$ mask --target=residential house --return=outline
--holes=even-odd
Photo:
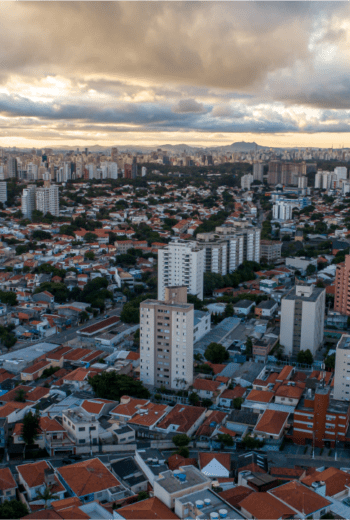
[[[198,428],[200,424],[204,421],[206,410],[205,408],[178,404],[177,403],[156,427],[156,430],[164,434],[173,433],[184,433],[190,437]]]
[[[231,453],[217,453],[199,452],[198,457],[199,463],[199,467],[203,474],[211,478],[229,478],[231,469]]]
[[[8,500],[15,500],[16,496],[17,484],[9,468],[5,467],[0,469],[0,498],[1,504]]]
[[[51,487],[51,492],[59,497],[59,499],[63,499],[65,494],[66,490],[55,475],[53,470],[46,461],[40,461],[35,463],[23,464],[15,467],[17,468],[19,484],[22,484],[25,490],[25,493],[28,503],[38,498],[38,492],[44,492],[46,487]]]

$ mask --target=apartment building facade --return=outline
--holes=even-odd
[[[334,310],[339,313],[345,315],[350,316],[350,289],[349,285],[350,281],[350,255],[345,255],[345,262],[338,264],[336,270],[335,289]]]
[[[334,379],[334,398],[340,400],[349,400],[350,396],[350,335],[344,334],[339,341],[336,348],[335,366]]]
[[[45,214],[49,213],[54,216],[59,216],[59,189],[57,185],[52,185],[49,187],[38,188],[36,191],[36,209],[40,211],[45,215]]]
[[[281,322],[280,343],[284,347],[286,356],[296,356],[300,350],[310,350],[313,356],[323,341],[324,318],[325,310],[325,289],[304,285],[296,285],[291,290],[281,301]]]
[[[269,240],[261,240],[260,243],[260,250],[261,258],[263,258],[267,260],[267,262],[272,262],[281,259],[282,242]]]
[[[168,388],[177,389],[187,388],[193,381],[193,340],[194,318],[194,306],[187,303],[187,287],[167,287],[165,294],[166,301],[148,300],[141,303],[140,308],[140,379],[145,385],[159,386],[163,385]]]
[[[197,235],[197,247],[204,251],[204,272],[209,272],[218,273],[223,275],[233,272],[246,260],[260,262],[260,238],[261,232],[260,228],[254,227],[245,227],[221,226],[216,228],[214,233],[201,233]]]
[[[195,242],[175,241],[164,248],[158,250],[158,300],[164,300],[166,288],[170,286],[186,286],[189,293],[197,296],[198,298],[203,299],[203,285],[204,263],[204,251],[198,247]]]

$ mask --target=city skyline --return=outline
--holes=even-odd
[[[262,146],[291,147],[295,146],[326,147],[347,146],[350,124],[348,71],[349,67],[350,10],[349,3],[327,2],[206,2],[202,3],[152,2],[68,2],[10,3],[0,3],[1,14],[0,31],[2,70],[0,80],[0,146],[35,147],[51,146],[120,145],[156,146],[162,143],[185,143],[195,146],[221,146],[237,141],[256,141]]]

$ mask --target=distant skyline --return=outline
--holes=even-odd
[[[153,146],[185,143],[191,146],[224,146],[238,141],[257,142],[260,146],[279,147],[350,147],[350,6],[348,2],[272,2],[0,2],[0,147],[30,147],[59,146],[73,148],[89,146]]]

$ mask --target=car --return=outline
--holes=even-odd
[[[77,454],[71,454],[67,457],[72,460],[76,460],[77,461],[82,459],[82,456]]]
[[[68,465],[68,464],[72,464],[74,462],[69,458],[64,458],[63,460],[62,458],[62,463]]]

